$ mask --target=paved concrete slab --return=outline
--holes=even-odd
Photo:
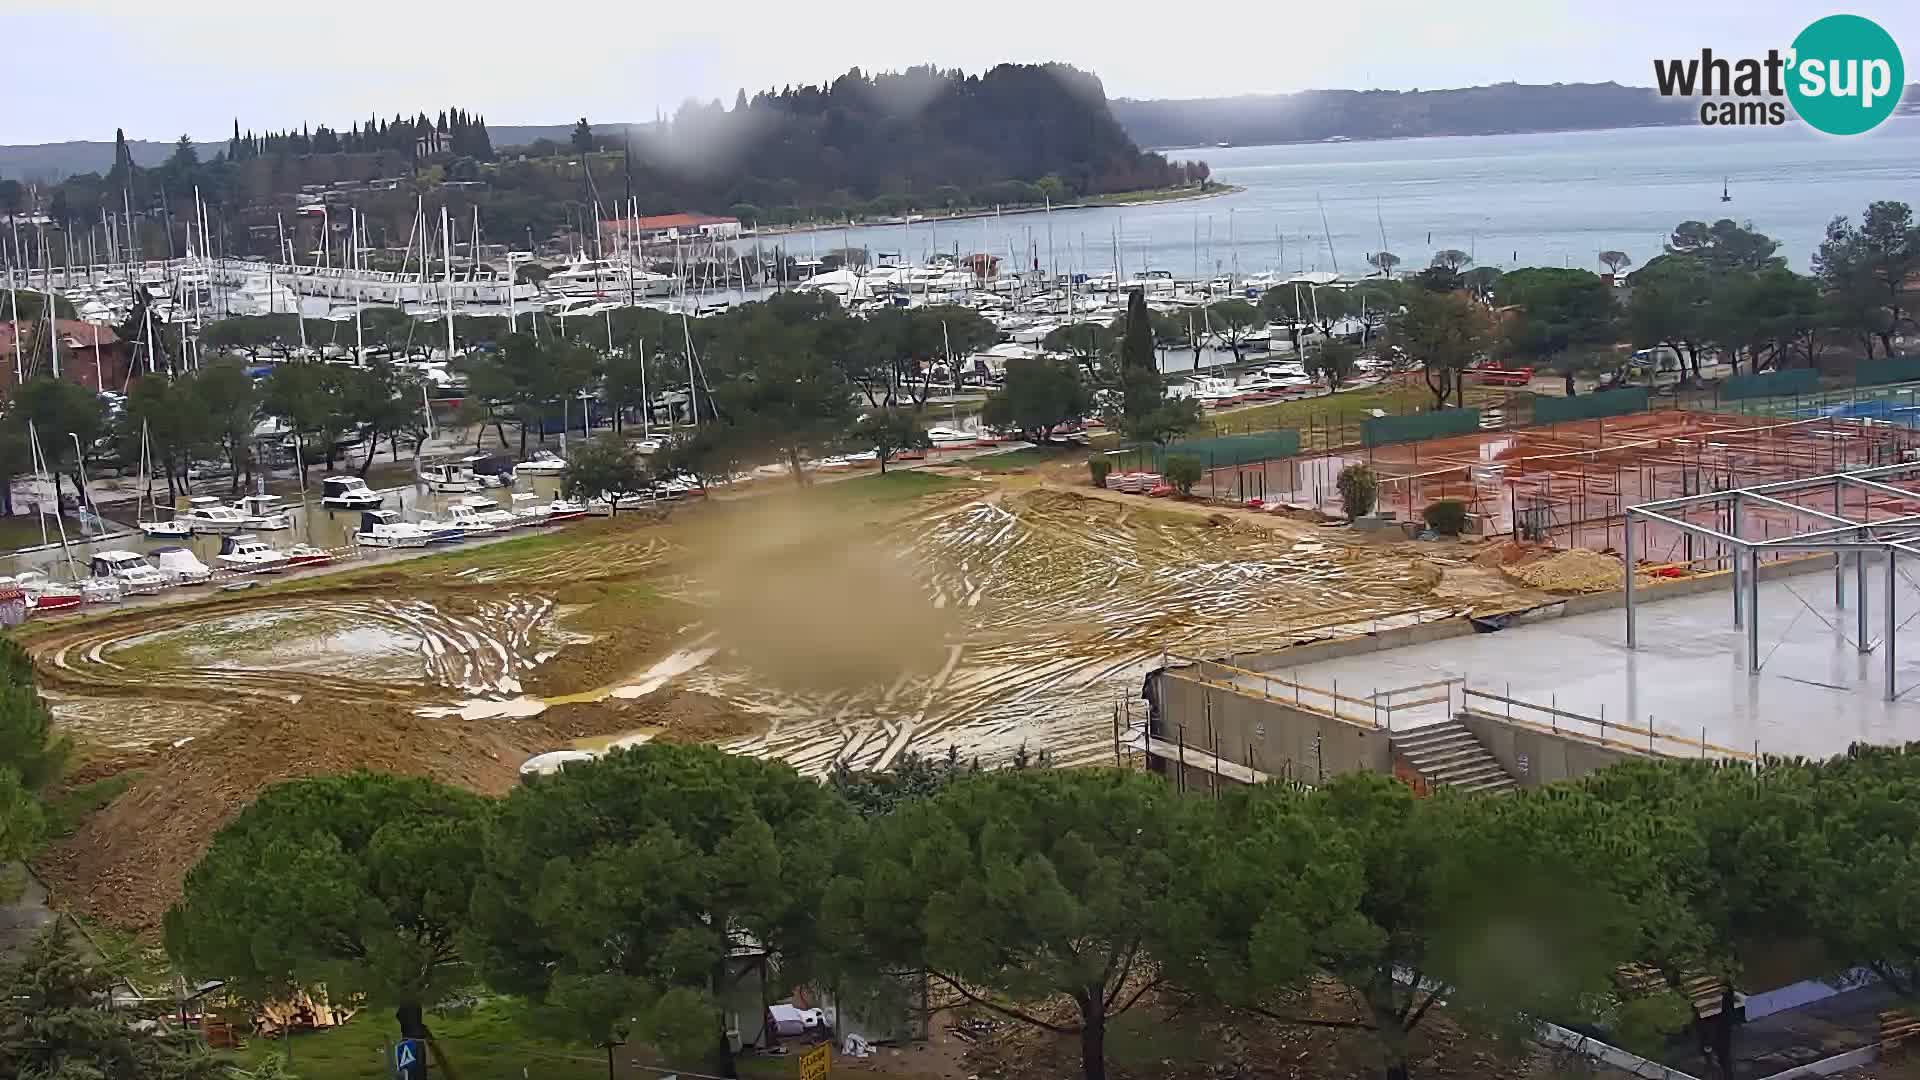
[[[1902,560],[1895,580],[1899,629],[1895,636],[1897,701],[1885,701],[1884,562],[1868,561],[1869,652],[1862,654],[1855,645],[1855,582],[1851,565],[1845,570],[1845,609],[1836,610],[1831,569],[1764,582],[1760,587],[1759,673],[1750,675],[1745,631],[1732,623],[1732,592],[1724,590],[1639,604],[1639,649],[1626,649],[1624,610],[1519,623],[1507,629],[1273,671],[1313,686],[1330,687],[1337,679],[1341,694],[1363,698],[1380,691],[1462,676],[1471,688],[1671,737],[1763,754],[1830,756],[1857,741],[1884,744],[1920,740],[1920,559]],[[1436,705],[1416,713],[1394,713],[1395,728],[1439,720],[1447,707]],[[1557,722],[1594,735],[1592,726],[1515,708],[1512,715],[1545,725]],[[1656,751],[1682,754],[1686,748],[1656,740]],[[1474,705],[1498,713],[1508,706],[1481,700]],[[1610,739],[1644,742],[1645,737],[1608,732]]]

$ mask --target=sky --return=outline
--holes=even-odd
[[[1192,7],[1152,0],[1046,4],[843,5],[791,0],[727,0],[726,4],[651,3],[640,0],[565,0],[560,4],[328,0],[321,4],[218,0],[173,4],[119,0],[0,0],[0,40],[8,44],[0,144],[110,139],[116,126],[135,139],[224,138],[234,123],[260,130],[461,106],[496,124],[559,124],[584,114],[596,122],[645,121],[689,98],[732,100],[737,90],[823,82],[851,67],[885,71],[922,63],[976,71],[1000,62],[1064,61],[1101,75],[1110,98],[1200,97],[1324,88],[1437,88],[1503,82],[1608,81],[1650,86],[1653,57],[1696,55],[1704,45],[1736,58],[1784,47],[1812,19],[1842,10],[1876,19],[1903,47],[1910,81],[1920,81],[1920,3],[1862,0],[1842,9],[1770,0],[1681,4],[1672,0],[1474,0],[1470,3],[1376,0],[1354,5],[1304,0],[1218,0]]]

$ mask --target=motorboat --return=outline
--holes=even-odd
[[[221,568],[248,573],[268,573],[277,572],[285,568],[288,562],[288,555],[273,548],[250,533],[242,533],[224,537],[216,562]]]
[[[547,524],[551,519],[551,503],[541,500],[536,493],[527,492],[511,495],[511,511],[519,526],[538,526]]]
[[[428,517],[423,517],[412,523],[425,533],[429,544],[457,543],[466,540],[469,531],[463,526],[450,520],[441,520]]]
[[[362,512],[360,528],[355,534],[355,541],[362,546],[398,548],[424,547],[429,541],[430,533],[416,524],[405,522],[397,511],[385,510],[369,510]]]
[[[221,534],[234,533],[246,528],[245,516],[241,511],[210,496],[190,498],[188,509],[176,520],[184,520],[194,533]]]
[[[363,478],[352,476],[329,476],[322,479],[322,505],[328,509],[367,510],[377,509],[384,503],[384,497],[369,487]]]
[[[460,463],[466,466],[472,473],[476,481],[483,487],[511,487],[515,478],[515,464],[509,456],[497,454],[493,455],[472,454],[460,459]]]
[[[89,577],[117,582],[125,594],[145,594],[156,593],[173,584],[171,577],[157,569],[138,553],[122,549],[95,552],[90,560]]]
[[[420,482],[430,491],[440,493],[466,493],[480,490],[481,485],[467,466],[458,462],[427,464],[421,466],[418,474]]]
[[[490,515],[461,500],[449,506],[447,512],[447,521],[464,531],[467,536],[488,535],[498,531],[501,527],[489,519]]]
[[[531,475],[558,475],[564,472],[567,467],[567,459],[556,453],[545,450],[537,450],[528,460],[520,463],[514,467],[515,474],[525,473]]]
[[[43,571],[27,570],[14,577],[14,583],[20,587],[25,596],[29,611],[35,613],[49,613],[77,608],[87,601],[80,588],[64,583],[52,581]]]
[[[330,564],[337,557],[330,551],[308,544],[302,543],[291,546],[285,553],[289,567],[304,567]]]
[[[469,511],[478,520],[498,529],[509,529],[521,523],[513,511],[502,506],[486,496],[475,495],[455,499],[450,505],[454,508]]]
[[[203,584],[210,580],[211,570],[189,549],[178,545],[154,549],[152,556],[156,568],[176,586]]]
[[[234,507],[242,514],[244,527],[250,530],[265,531],[278,531],[292,528],[291,516],[280,497],[275,495],[255,494],[242,497]]]
[[[180,517],[175,519],[138,522],[138,527],[142,534],[151,539],[183,539],[191,537],[193,533],[193,525]]]
[[[982,439],[981,433],[968,431],[952,427],[936,426],[925,430],[930,442],[936,446],[970,445]]]
[[[555,498],[547,505],[548,521],[554,523],[580,519],[588,516],[591,510],[584,502],[562,498]]]

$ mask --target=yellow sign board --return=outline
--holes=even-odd
[[[831,1049],[829,1044],[823,1042],[815,1046],[800,1057],[800,1080],[824,1080],[829,1074],[831,1063]]]

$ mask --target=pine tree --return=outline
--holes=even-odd
[[[114,165],[108,177],[124,186],[130,179],[134,165],[123,129],[117,128],[115,136],[115,154]]]

